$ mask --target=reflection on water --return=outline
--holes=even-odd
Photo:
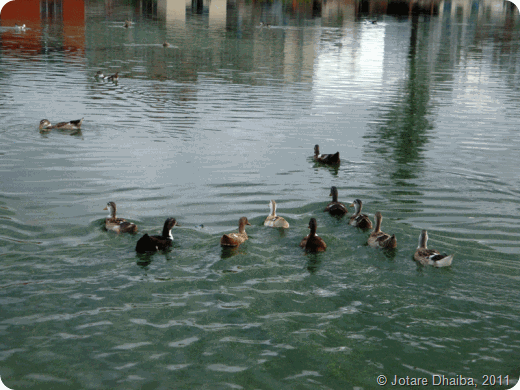
[[[517,10],[506,2],[350,2],[330,1],[253,3],[193,0],[56,2],[44,0],[17,11],[14,1],[4,7],[0,32],[0,142],[0,289],[2,341],[0,375],[10,388],[170,388],[172,379],[182,387],[287,388],[373,388],[378,375],[418,376],[455,373],[473,377],[482,385],[482,374],[497,373],[518,378],[518,255],[520,251],[518,154],[520,21]],[[364,214],[383,213],[385,231],[397,234],[398,249],[386,253],[367,246],[368,232],[348,226],[348,218],[334,218],[323,212],[332,185],[337,187],[343,203],[362,198]],[[173,249],[151,255],[136,255],[134,245],[143,232],[158,234],[168,216],[175,216],[183,227],[175,228]],[[412,260],[420,229],[429,229],[431,247],[456,255],[450,269],[418,267]],[[106,202],[114,201],[141,232],[137,237],[107,233],[103,228]],[[316,218],[328,251],[307,255],[299,246],[311,217]],[[219,237],[234,230],[239,217],[248,216],[248,241],[237,248],[220,248]],[[38,132],[38,123],[45,117],[53,123],[85,117],[81,132]],[[291,228],[282,231],[262,226],[274,198]],[[341,151],[341,166],[317,166],[311,157],[315,143],[326,153]],[[117,83],[93,77],[98,72],[121,75]],[[15,23],[28,25],[25,32],[14,28]]]

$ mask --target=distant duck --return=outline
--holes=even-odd
[[[134,223],[128,222],[127,223],[126,219],[116,217],[116,204],[113,202],[108,202],[104,210],[109,210],[109,216],[105,220],[105,227],[107,231],[113,231],[117,233],[137,233],[137,227]]]
[[[131,26],[132,24],[132,22],[128,20],[126,20],[124,24],[124,27],[127,28]]]
[[[422,231],[419,237],[419,244],[414,255],[414,260],[424,265],[431,265],[435,267],[451,266],[454,255],[441,254],[436,250],[431,249],[427,249],[427,245],[428,237],[427,230],[422,230]]]
[[[315,218],[311,218],[309,222],[309,226],[310,232],[308,236],[304,237],[300,243],[300,247],[304,248],[307,252],[321,252],[326,250],[327,246],[325,242],[316,234],[317,226],[317,222]]]
[[[81,120],[75,120],[68,122],[61,122],[55,125],[52,125],[50,121],[46,119],[41,120],[40,122],[39,129],[41,132],[48,131],[52,129],[65,130],[77,130],[81,129],[82,122],[84,118],[79,119]]]
[[[162,45],[164,46],[162,47],[170,47],[170,43],[169,43],[165,41]]]
[[[369,218],[366,214],[361,214],[362,206],[362,201],[359,199],[355,199],[351,205],[350,206],[355,208],[355,213],[350,219],[349,223],[350,225],[358,227],[362,229],[371,229],[372,227],[372,223]]]
[[[271,211],[269,216],[268,216],[264,222],[264,226],[280,228],[289,228],[289,223],[282,217],[276,215],[276,202],[272,199],[269,204],[270,210]]]
[[[341,216],[345,215],[348,211],[345,205],[339,202],[338,201],[338,191],[336,187],[332,185],[331,190],[329,197],[330,196],[332,196],[332,202],[330,202],[324,210],[324,212],[328,212],[332,215],[337,216]]]
[[[165,222],[163,228],[162,235],[156,235],[152,236],[145,234],[139,239],[136,245],[136,251],[139,253],[153,252],[159,250],[164,250],[168,248],[172,245],[173,241],[173,237],[171,233],[171,229],[175,226],[181,226],[177,224],[177,223],[175,218],[168,218]]]
[[[260,23],[260,27],[269,27],[267,28],[271,27],[271,24],[267,23],[261,21]]]
[[[94,77],[97,79],[104,79],[105,77],[102,71],[98,71]]]
[[[238,246],[242,243],[249,239],[248,238],[245,228],[246,225],[251,225],[246,217],[241,217],[239,220],[239,229],[238,233],[234,233],[226,234],[222,236],[220,242],[221,246]]]
[[[21,25],[15,24],[15,29],[21,31],[25,31],[26,29],[26,25],[24,24],[20,26]]]
[[[106,76],[105,79],[109,81],[117,82],[119,79],[118,73],[117,71],[114,75]]]
[[[335,165],[340,163],[339,151],[334,154],[320,154],[319,147],[319,145],[315,145],[314,150],[314,154],[313,159],[318,162],[326,164]]]
[[[381,231],[382,216],[380,212],[376,212],[375,217],[376,224],[374,230],[370,235],[367,242],[369,246],[377,248],[382,248],[389,249],[396,248],[397,244],[395,235],[390,236],[390,235],[385,233]]]

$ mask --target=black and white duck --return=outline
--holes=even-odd
[[[136,251],[139,253],[153,252],[159,250],[164,250],[168,248],[172,245],[173,241],[173,237],[171,231],[174,226],[178,225],[175,218],[168,218],[164,223],[163,231],[161,235],[155,235],[151,236],[146,233],[139,239],[136,245]]]

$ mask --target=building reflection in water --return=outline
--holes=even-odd
[[[170,22],[175,21],[184,24],[186,19],[186,10],[189,5],[191,5],[191,0],[157,0],[157,18],[163,21]]]

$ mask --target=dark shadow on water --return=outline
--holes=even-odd
[[[319,269],[321,264],[320,255],[319,253],[310,253],[306,252],[305,254],[307,257],[307,270],[308,270],[310,274],[312,274],[316,273]]]
[[[240,249],[240,246],[236,247],[220,247],[222,248],[221,255],[221,259],[227,259],[232,257],[238,254],[246,254],[246,252],[238,250]]]
[[[394,249],[383,249],[382,252],[385,257],[389,260],[394,260],[398,252],[398,249],[396,248],[392,248]]]
[[[50,135],[51,131],[52,133],[56,133],[78,137],[82,137],[83,135],[81,131],[82,130],[60,130],[54,129],[50,131],[42,132],[40,130],[40,135],[44,138],[46,138]]]
[[[317,162],[315,162],[311,157],[311,161],[314,163],[313,168],[316,170],[320,169],[327,170],[328,170],[331,175],[333,176],[337,176],[339,171],[340,165],[341,164],[335,165],[330,165]]]
[[[143,253],[145,254],[137,253],[136,255],[136,259],[137,257],[136,263],[139,267],[143,268],[147,268],[147,267],[152,261],[153,252],[148,252],[150,253]]]

